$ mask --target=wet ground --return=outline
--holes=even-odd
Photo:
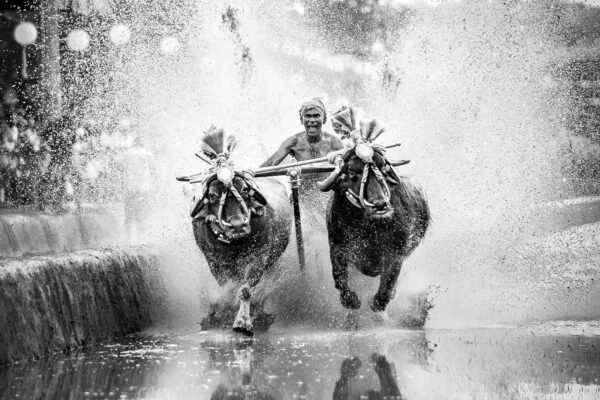
[[[58,356],[37,362],[17,365],[0,370],[0,399],[333,399],[600,399],[600,322],[559,321],[524,327],[502,327],[453,330],[392,330],[382,329],[351,332],[329,331],[300,332],[296,329],[278,330],[249,339],[227,332],[196,332],[192,334],[138,337],[68,356]]]

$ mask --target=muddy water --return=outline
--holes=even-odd
[[[319,332],[276,331],[250,339],[225,332],[197,332],[189,334],[138,337],[69,356],[62,356],[0,370],[0,399],[126,399],[428,399],[594,399],[600,397],[600,322],[559,321],[535,326],[482,328],[463,330],[375,330],[352,332],[323,331]]]

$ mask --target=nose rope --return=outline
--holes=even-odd
[[[391,193],[388,185],[382,173],[374,163],[367,163],[364,167],[361,182],[360,191],[358,195],[350,188],[346,191],[346,197],[355,207],[363,209],[369,207],[374,207],[374,204],[368,201],[365,197],[365,189],[368,178],[368,175],[371,170],[374,174],[376,179],[382,185],[384,193],[384,200],[387,206],[388,205],[391,197]]]
[[[250,216],[249,210],[245,203],[244,199],[233,185],[230,185],[221,195],[217,219],[218,224],[225,230],[226,227],[230,227],[233,225],[224,221],[222,217],[223,211],[227,196],[230,190],[240,205],[244,216],[243,220],[243,224],[245,225],[249,224]]]
[[[391,193],[388,185],[385,178],[379,168],[378,168],[374,165],[372,165],[372,170],[375,175],[376,178],[380,183],[383,187],[384,191],[384,200],[386,204],[390,202]]]
[[[371,164],[370,163],[366,163],[363,170],[363,175],[361,179],[361,184],[359,193],[359,197],[361,205],[365,208],[369,207],[374,205],[370,203],[365,199],[364,194],[366,183],[368,179],[368,175],[371,168],[370,169]]]

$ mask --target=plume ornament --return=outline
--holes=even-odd
[[[366,141],[372,142],[383,133],[385,132],[385,127],[376,120],[374,119],[370,120],[360,121],[360,128],[361,138]]]
[[[238,143],[238,139],[233,135],[229,135],[221,128],[217,128],[213,125],[211,125],[208,130],[203,132],[201,139],[200,148],[202,152],[212,160],[222,155],[228,156],[235,148]]]

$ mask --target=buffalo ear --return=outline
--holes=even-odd
[[[252,196],[252,199],[257,202],[263,206],[265,206],[267,205],[267,201],[264,197],[260,192],[255,190]]]
[[[209,215],[209,208],[207,204],[203,202],[201,202],[199,207],[195,208],[191,214],[192,219],[199,219],[203,222]]]
[[[194,196],[192,200],[192,206],[190,210],[190,216],[193,218],[197,218],[199,213],[202,212],[206,213],[206,200],[208,195],[209,189],[211,183],[214,179],[214,177],[207,179],[200,187]]]
[[[261,206],[259,207],[253,207],[251,210],[251,214],[258,217],[266,215],[265,214],[265,207]]]
[[[199,196],[200,195],[194,195],[193,199],[192,200],[192,205],[190,211],[190,216],[194,219],[196,215],[204,205],[204,201],[206,193],[206,191]]]
[[[388,185],[393,186],[397,186],[399,183],[400,182],[389,175],[386,175],[385,179],[388,184]]]
[[[252,215],[257,216],[261,216],[265,215],[265,205],[264,205],[252,196],[251,201],[251,211]]]
[[[193,219],[199,219],[203,222],[208,216],[209,208],[207,203],[207,199],[208,187],[204,187],[204,189],[200,195],[195,195],[193,199],[190,215]]]
[[[247,182],[251,189],[251,193],[250,196],[252,200],[253,203],[256,202],[260,203],[260,205],[265,206],[267,205],[267,201],[258,188],[258,186],[253,182]]]

